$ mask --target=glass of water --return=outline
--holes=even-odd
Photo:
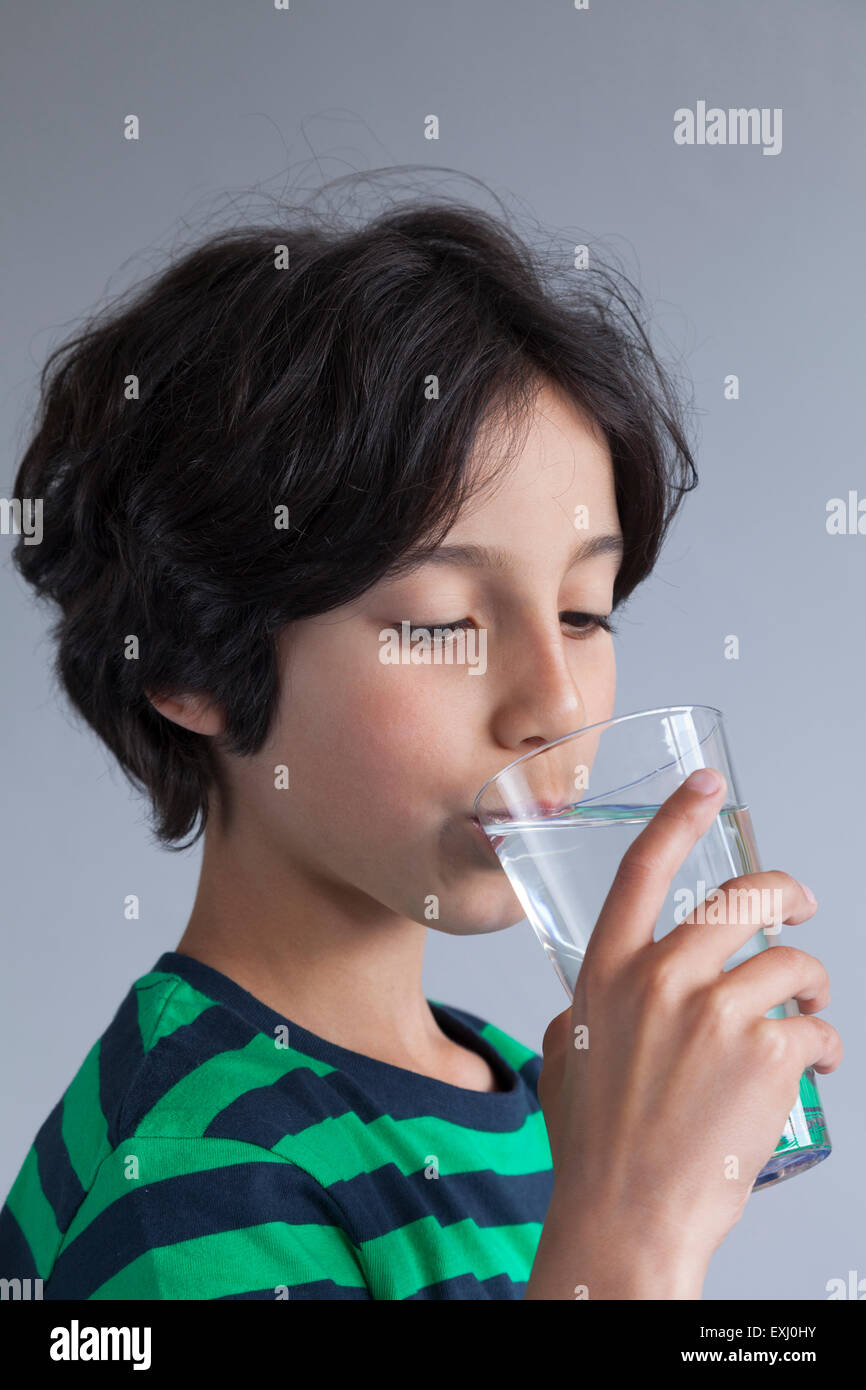
[[[626,850],[659,808],[696,768],[717,768],[727,780],[726,803],[675,874],[654,931],[656,941],[695,911],[697,921],[714,922],[713,891],[727,880],[761,870],[748,806],[740,792],[720,711],[707,705],[687,705],[635,712],[576,730],[515,760],[484,785],[475,799],[474,813],[491,842],[528,919],[571,999],[591,934]],[[754,1190],[804,1171],[828,1156],[832,1148],[812,1067],[801,1076],[798,1096],[775,1150],[755,1180]],[[740,890],[759,924],[753,936],[727,959],[726,970],[767,948],[781,929],[779,890]],[[793,998],[767,1011],[767,1018],[782,1018],[800,1013]]]

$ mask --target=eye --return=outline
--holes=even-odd
[[[451,632],[462,629],[467,630],[473,625],[470,619],[464,619],[455,621],[436,620],[423,623],[409,623],[410,636],[417,631],[426,631],[433,642],[448,640]],[[437,633],[435,629],[443,630]]]
[[[568,612],[561,615],[563,619],[570,626],[578,628],[584,636],[591,635],[593,631],[600,629],[613,634],[617,629],[609,616],[595,614]]]
[[[583,637],[589,636],[596,630],[600,629],[613,634],[617,629],[609,616],[568,611],[560,615],[562,620],[566,625],[577,629]],[[447,640],[452,631],[469,629],[473,624],[469,618],[455,621],[437,620],[421,623],[409,623],[410,634],[422,630],[427,631],[433,641]],[[443,630],[441,634],[436,634],[435,629]]]

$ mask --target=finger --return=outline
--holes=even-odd
[[[545,1061],[562,1053],[571,1041],[572,1029],[572,1008],[570,1006],[554,1017],[547,1026],[542,1041],[542,1054]]]
[[[804,887],[789,874],[776,870],[765,870],[727,880],[708,894],[689,916],[662,937],[656,945],[663,950],[682,952],[682,957],[696,973],[695,978],[712,978],[732,955],[758,933],[763,932],[763,938],[756,949],[773,944],[782,923],[801,924],[818,909],[807,897]]]
[[[843,1048],[841,1038],[834,1026],[816,1015],[803,1014],[777,1020],[760,1020],[760,1029],[785,1029],[784,1036],[797,1053],[801,1071],[811,1066],[820,1074],[832,1072],[842,1060]]]
[[[816,957],[798,948],[784,945],[776,945],[721,974],[718,984],[713,986],[745,1016],[764,1014],[791,999],[796,999],[805,1012],[814,1013],[826,1008],[830,999],[829,975],[823,963]]]
[[[724,777],[717,769],[712,769],[719,778],[719,788],[707,795],[689,785],[689,778],[664,802],[624,854],[591,936],[585,959],[612,966],[653,940],[654,928],[675,874],[697,842],[712,824],[725,799],[727,787]]]

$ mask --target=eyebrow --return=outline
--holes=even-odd
[[[499,547],[487,547],[475,544],[453,544],[441,546],[426,555],[420,554],[412,567],[426,564],[441,565],[449,564],[509,571],[514,567],[508,552]],[[570,554],[567,569],[583,561],[605,555],[623,556],[624,542],[622,535],[617,533],[601,533],[582,539]]]

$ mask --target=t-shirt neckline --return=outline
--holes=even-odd
[[[368,1056],[343,1047],[305,1029],[272,1008],[217,969],[181,952],[162,952],[152,971],[178,975],[206,996],[236,1012],[258,1030],[272,1037],[277,1026],[289,1027],[289,1045],[364,1083],[387,1101],[405,1100],[415,1106],[428,1102],[435,1111],[456,1110],[486,1113],[505,1121],[526,1114],[526,1088],[519,1075],[491,1043],[440,1003],[427,1000],[440,1026],[449,1037],[483,1057],[493,1069],[505,1089],[494,1091],[478,1091],[457,1086]]]

